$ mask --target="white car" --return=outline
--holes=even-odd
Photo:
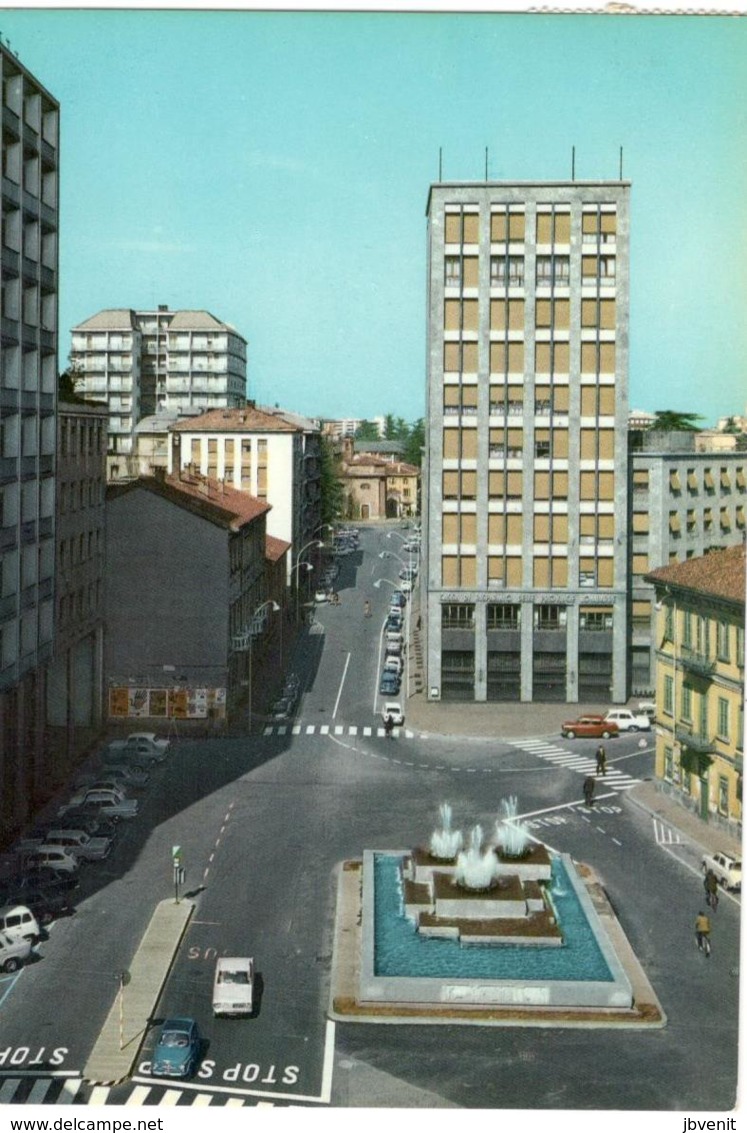
[[[0,932],[0,970],[7,972],[15,972],[31,953],[32,947],[31,942],[26,939],[18,939],[14,940],[6,934]]]
[[[384,671],[386,672],[390,671],[399,674],[402,672],[402,662],[400,657],[395,655],[387,655],[384,665]]]
[[[61,809],[60,813],[77,806],[96,806],[105,816],[119,818],[134,818],[138,811],[138,804],[137,800],[126,798],[121,791],[106,789],[92,789],[73,797],[67,805]]]
[[[155,762],[162,762],[166,757],[170,748],[170,741],[150,732],[130,733],[125,740],[113,741],[108,745],[104,758],[105,763],[124,760],[138,763]]]
[[[234,1016],[251,1015],[253,1007],[254,968],[253,959],[249,957],[221,957],[217,959],[214,981],[212,1003],[214,1016]]]
[[[319,604],[325,603],[329,601],[329,594],[327,590],[320,589],[315,592],[314,601]]]
[[[73,852],[76,858],[85,861],[101,860],[107,857],[110,851],[112,842],[111,838],[100,836],[92,836],[81,830],[50,829],[47,835],[47,842]]]
[[[31,869],[39,869],[50,868],[66,874],[78,871],[79,862],[74,852],[55,844],[45,844],[38,847],[28,856],[26,864]]]
[[[397,702],[386,702],[383,707],[382,712],[382,718],[385,722],[389,716],[395,725],[402,725],[404,722],[404,716],[401,705]]]
[[[616,723],[620,732],[627,731],[633,732],[642,730],[647,731],[651,731],[651,719],[646,715],[642,713],[635,713],[628,709],[611,709],[605,714],[604,721]]]
[[[702,858],[702,867],[704,872],[710,870],[716,875],[717,881],[727,889],[741,890],[741,860],[733,857],[723,852],[716,852],[713,856],[707,855]]]

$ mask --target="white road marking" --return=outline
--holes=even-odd
[[[56,1100],[56,1104],[71,1104],[80,1089],[82,1082],[80,1077],[75,1079],[68,1079],[64,1082],[58,1098]]]
[[[48,1091],[51,1084],[51,1079],[42,1079],[35,1082],[26,1102],[29,1105],[42,1103]]]
[[[299,725],[294,725],[292,728],[292,734],[295,735],[299,735],[301,731],[301,726]]]
[[[226,1103],[226,1108],[231,1107],[240,1107],[245,1105],[244,1099],[240,1098],[229,1098]]]
[[[263,735],[265,736],[269,736],[274,734],[274,728],[268,725],[264,728]]]
[[[329,733],[329,725],[322,725],[320,728],[320,734],[323,735],[328,735]]]
[[[182,1095],[182,1091],[170,1089],[165,1091],[165,1092],[159,1103],[160,1106],[176,1106]]]
[[[338,708],[350,660],[351,655],[348,651],[338,693],[333,712],[332,717],[334,720],[336,717]]]
[[[199,1106],[203,1107],[212,1105],[213,1095],[211,1094],[202,1093],[197,1095],[194,1100],[193,1106]]]
[[[110,1087],[99,1086],[95,1086],[92,1091],[89,1100],[89,1105],[105,1105],[110,1092]]]
[[[344,734],[344,727],[340,725],[336,725],[334,730],[334,734],[336,735],[340,735]]]
[[[0,1104],[6,1104],[10,1102],[20,1082],[20,1078],[12,1078],[5,1080],[0,1088]]]
[[[128,1098],[125,1104],[129,1106],[140,1106],[144,1104],[145,1100],[149,1095],[151,1091],[151,1087],[141,1086],[136,1086]]]

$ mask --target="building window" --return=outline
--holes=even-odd
[[[461,264],[460,257],[456,256],[445,256],[444,267],[445,271],[444,282],[445,287],[452,287],[457,288],[461,287]]]
[[[490,261],[491,281],[491,286],[497,287],[514,286],[520,287],[524,285],[524,259],[520,256],[493,256]]]
[[[716,628],[717,646],[717,655],[718,659],[725,662],[729,662],[730,658],[729,643],[730,645],[730,628],[727,623],[717,622]]]
[[[718,809],[720,814],[728,817],[729,809],[728,805],[729,791],[729,784],[726,776],[719,776],[718,795]]]
[[[521,623],[521,607],[517,604],[487,605],[487,630],[519,630]]]
[[[682,690],[681,715],[682,720],[688,722],[692,722],[692,689],[685,685]]]
[[[561,606],[555,606],[542,605],[534,607],[534,628],[538,631],[545,631],[552,630],[559,631],[565,629],[567,620],[567,612],[565,607]]]
[[[667,606],[665,610],[665,615],[664,636],[666,640],[673,641],[674,639],[674,618],[673,609],[671,606]]]
[[[665,675],[664,680],[664,698],[663,711],[669,715],[673,715],[674,705],[674,678],[670,675]]]
[[[538,256],[536,260],[536,286],[569,286],[569,266],[570,262],[568,256]]]
[[[728,699],[722,697],[718,697],[717,704],[717,735],[721,740],[728,741],[730,737],[730,732],[729,711],[730,705]]]
[[[442,606],[442,628],[449,629],[461,629],[474,630],[474,605],[470,604],[447,604]]]
[[[581,611],[579,619],[579,629],[589,631],[608,631],[612,629],[613,623],[612,613],[593,611],[585,612]]]
[[[664,778],[670,782],[674,781],[674,770],[673,749],[667,745],[664,749]]]

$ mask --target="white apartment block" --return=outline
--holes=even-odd
[[[2,207],[0,401],[0,830],[13,831],[28,817],[45,779],[44,712],[46,667],[52,656],[54,627],[55,537],[55,469],[57,381],[58,259],[58,170],[59,104],[5,47],[0,47],[3,124],[2,157]]]
[[[171,426],[168,472],[174,474],[187,467],[266,501],[272,506],[267,518],[267,534],[291,544],[292,553],[288,560],[288,584],[298,556],[308,542],[321,538],[320,433],[316,423],[297,415],[248,403],[241,408],[214,410],[195,418],[183,419]]]
[[[204,310],[173,311],[163,305],[152,311],[125,309],[102,310],[72,330],[71,365],[78,378],[77,393],[86,399],[105,400],[109,406],[109,427],[108,478],[113,480],[128,477],[135,427],[142,418],[163,411],[179,414],[193,408],[204,411],[241,406],[246,396],[246,341],[235,329]]]

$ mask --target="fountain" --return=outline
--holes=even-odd
[[[501,801],[493,842],[485,842],[481,825],[473,825],[466,850],[460,831],[452,829],[452,808],[445,802],[439,808],[441,826],[432,832],[428,845],[410,851],[364,852],[363,865],[359,1004],[411,1006],[455,1004],[481,1006],[498,1005],[630,1011],[633,999],[630,981],[615,952],[583,882],[569,856],[551,854],[518,817],[518,800],[514,796]]]

